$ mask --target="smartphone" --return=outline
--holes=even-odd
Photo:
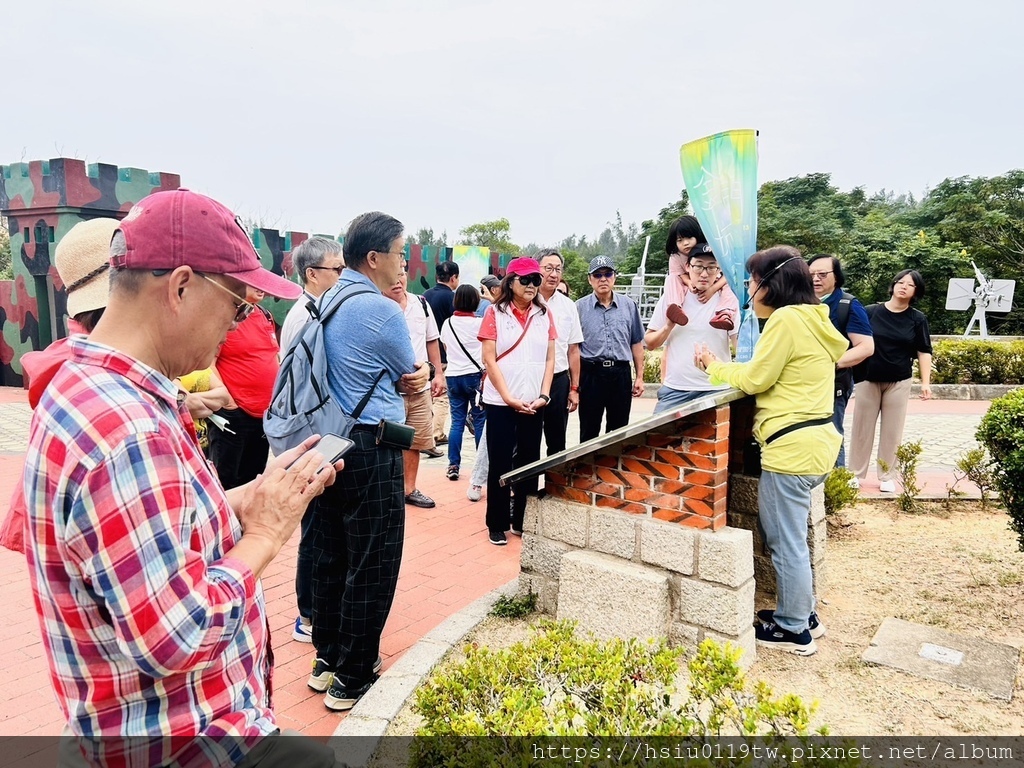
[[[333,465],[338,461],[354,446],[354,442],[350,439],[333,434],[327,434],[322,436],[320,440],[310,449],[319,451],[325,458],[329,464]]]
[[[325,457],[325,464],[333,465],[339,460],[354,446],[354,442],[347,438],[333,434],[327,434],[322,436],[318,442],[312,446],[309,450],[317,450]],[[298,458],[288,466],[289,470],[298,460]]]

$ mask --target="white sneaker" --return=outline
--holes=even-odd
[[[482,496],[482,486],[476,485],[471,485],[467,491],[467,498],[471,501],[476,502],[481,500]]]
[[[859,478],[853,477],[848,482],[848,487],[859,490],[860,486]]]
[[[894,481],[889,480],[880,482],[879,487],[879,491],[883,493],[896,493],[896,487]]]

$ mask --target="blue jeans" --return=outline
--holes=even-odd
[[[448,447],[448,460],[450,465],[461,466],[461,449],[467,415],[473,420],[475,443],[479,446],[485,423],[485,411],[482,406],[472,406],[482,374],[475,373],[459,376],[451,376],[447,378],[448,394],[451,416]]]
[[[843,440],[840,444],[838,456],[835,466],[846,468],[845,439],[843,425],[845,414],[852,391],[837,387],[837,391],[834,402],[833,423]]]
[[[671,388],[667,386],[661,386],[657,393],[657,403],[652,414],[657,414],[710,394],[716,390],[680,390]]]
[[[809,515],[812,489],[824,481],[826,475],[816,476],[788,475],[764,470],[760,478],[758,491],[759,525],[770,553],[777,580],[777,606],[774,614],[776,623],[787,631],[799,633],[808,628],[808,618],[815,608],[815,601],[809,551],[807,540]]]

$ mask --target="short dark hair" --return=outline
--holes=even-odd
[[[775,309],[790,305],[807,304],[816,305],[821,303],[813,291],[813,285],[808,266],[797,248],[786,245],[778,245],[755,253],[747,260],[746,267],[749,274],[758,278],[759,283],[755,290],[760,292],[762,303]]]
[[[370,251],[385,253],[389,251],[392,242],[403,234],[404,226],[399,220],[385,213],[375,211],[362,214],[351,221],[345,236],[344,250],[348,267],[357,268],[364,264]]]
[[[435,277],[437,282],[448,282],[454,277],[459,276],[459,267],[457,263],[453,261],[442,261],[437,264],[435,268]]]
[[[915,286],[915,291],[910,303],[914,303],[919,299],[924,297],[926,292],[925,282],[920,274],[917,270],[909,269],[905,269],[896,274],[889,286],[889,296],[892,297],[895,284],[907,275],[911,276]]]
[[[303,284],[307,282],[306,275],[308,268],[321,266],[328,255],[341,255],[343,251],[342,245],[335,240],[320,236],[312,236],[302,243],[292,252],[293,265]]]
[[[544,249],[537,253],[535,260],[539,263],[545,258],[549,256],[556,256],[560,262],[564,267],[564,258],[558,250],[554,249]]]
[[[453,307],[455,311],[464,312],[475,312],[479,306],[480,300],[480,295],[476,288],[468,284],[461,284],[455,291],[453,299]]]
[[[835,289],[838,290],[842,289],[845,283],[845,277],[840,260],[835,255],[820,253],[810,256],[807,260],[808,266],[821,259],[830,259],[832,272],[835,280]]]
[[[673,222],[669,229],[665,247],[666,254],[670,256],[678,253],[676,242],[678,238],[682,237],[686,238],[691,237],[695,237],[698,243],[708,242],[696,217],[689,215],[684,215]]]

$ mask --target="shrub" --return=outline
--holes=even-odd
[[[497,599],[489,612],[490,615],[503,618],[520,619],[532,613],[536,608],[537,595],[531,592],[519,596],[509,597],[502,595]]]
[[[975,340],[942,340],[934,343],[931,384],[1024,384],[1024,341],[1002,342]]]
[[[850,470],[842,467],[835,467],[827,477],[824,484],[824,499],[826,514],[834,514],[846,507],[856,503],[859,495],[858,488],[850,486],[854,476]]]
[[[978,487],[980,493],[982,509],[987,507],[989,495],[995,486],[995,471],[994,464],[984,448],[975,448],[967,451],[957,460],[954,472],[955,481],[954,486],[964,477]]]
[[[999,493],[1002,503],[1010,517],[1010,528],[1018,534],[1018,549],[1024,552],[1024,389],[1018,389],[992,401],[977,430],[976,437],[987,449],[995,464],[995,486]]]
[[[917,510],[916,496],[922,490],[917,485],[917,467],[922,449],[921,440],[903,443],[897,447],[895,459],[895,471],[902,489],[896,499],[898,508],[905,512],[913,512]]]
[[[661,366],[663,350],[645,350],[644,357],[644,364],[643,379],[645,383],[652,384],[660,384],[662,380],[661,375]]]
[[[468,646],[465,661],[437,671],[415,694],[414,709],[426,720],[413,743],[411,766],[457,765],[462,766],[495,765],[498,751],[503,765],[532,765],[528,741],[517,736],[554,735],[560,737],[617,738],[633,734],[648,736],[718,735],[726,732],[747,735],[807,735],[811,709],[795,694],[776,698],[764,682],[749,687],[738,664],[739,650],[706,639],[688,665],[690,680],[686,696],[673,702],[674,684],[683,650],[669,648],[665,641],[612,640],[605,642],[578,638],[571,622],[541,621],[531,639],[500,651]],[[496,742],[478,736],[508,737]]]

